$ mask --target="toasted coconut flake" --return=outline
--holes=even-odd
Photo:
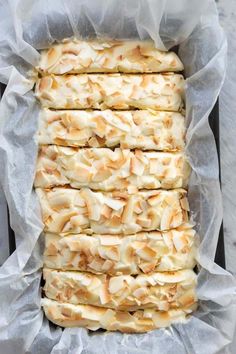
[[[94,203],[93,193],[88,189],[83,189],[82,191],[81,189],[81,194],[85,200],[88,211],[88,214],[91,219],[91,220],[95,220],[95,221],[99,220],[101,211],[99,206]]]
[[[180,203],[183,209],[187,211],[190,211],[190,209],[188,201],[186,197],[185,197],[181,199],[180,198]]]
[[[50,48],[47,54],[47,65],[49,69],[52,66],[59,60],[61,52],[60,51],[58,47],[53,47],[51,48]]]
[[[106,218],[109,219],[111,217],[112,211],[112,210],[109,206],[105,205],[104,205],[102,209],[101,214],[102,215]]]
[[[150,219],[139,217],[141,218],[137,218],[137,224],[139,224],[142,228],[149,229],[151,226],[151,220],[148,220]]]
[[[44,77],[40,80],[39,85],[39,91],[43,91],[48,89],[51,88],[53,81],[51,77],[49,76],[45,77]]]
[[[162,230],[166,230],[170,229],[171,224],[173,217],[173,209],[170,207],[166,207],[164,210],[164,211],[161,218],[161,222],[160,229]]]
[[[109,282],[109,292],[112,294],[119,292],[122,288],[123,290],[124,284],[124,280],[122,276],[117,276],[119,277],[112,277]]]
[[[50,205],[53,210],[58,211],[58,210],[70,208],[71,204],[71,201],[68,195],[62,193],[58,193],[56,196],[52,195],[52,196],[50,200]]]
[[[131,195],[128,200],[124,208],[124,210],[122,216],[122,222],[124,223],[128,223],[133,221],[133,214],[135,203],[136,202],[134,197],[135,196]]]
[[[168,312],[155,312],[152,318],[153,318],[154,324],[159,328],[163,328],[169,326],[171,320],[169,316]]]
[[[138,192],[138,188],[136,186],[132,185],[128,185],[127,191],[128,189],[128,194],[134,194]]]
[[[146,262],[142,263],[139,264],[139,267],[142,271],[143,272],[146,274],[154,271],[156,267],[156,263],[158,262],[155,261],[151,263]]]
[[[137,250],[136,253],[143,259],[147,261],[152,261],[156,256],[156,252],[151,248],[147,246],[146,246],[142,248]]]
[[[178,296],[178,301],[183,307],[187,307],[193,305],[197,300],[196,293],[195,289],[191,288],[192,289],[186,290],[179,298]]]
[[[110,259],[114,261],[119,261],[120,257],[120,253],[118,247],[116,246],[111,246],[107,248],[106,253],[106,254],[109,258]]]
[[[121,238],[120,238],[116,236],[112,236],[104,235],[105,236],[101,236],[100,239],[101,245],[105,246],[109,246],[118,245],[122,243],[122,242]]]
[[[144,165],[140,160],[135,157],[132,157],[130,161],[130,169],[131,173],[132,173],[138,176],[142,176],[142,175],[144,171]]]
[[[88,306],[84,306],[83,309],[83,311],[81,315],[82,317],[83,318],[95,321],[99,321],[101,316],[104,313],[103,309],[97,308],[99,307]]]
[[[114,266],[114,262],[113,262],[110,260],[105,260],[105,261],[102,266],[102,271],[105,272],[109,272]]]
[[[53,256],[57,255],[58,251],[58,250],[54,243],[49,243],[47,247],[47,255],[52,256]]]
[[[103,167],[99,169],[95,175],[94,173],[92,180],[95,182],[101,182],[109,178],[112,174],[112,172],[105,167]]]
[[[66,307],[62,307],[61,312],[61,314],[65,317],[66,317],[70,318],[72,315],[72,309]]]
[[[146,298],[148,294],[148,290],[147,289],[143,287],[144,288],[139,287],[141,288],[137,288],[133,293],[133,295],[139,299],[145,299],[145,296]]]
[[[107,303],[111,300],[111,297],[108,291],[107,285],[108,286],[107,282],[105,282],[102,286],[100,290],[100,295],[99,293],[101,304],[103,305]]]
[[[112,309],[108,309],[101,318],[100,321],[101,325],[105,328],[109,326],[111,324],[112,324],[115,319],[115,311],[111,310]]]
[[[161,194],[157,193],[156,194],[156,195],[149,197],[147,201],[149,205],[150,204],[152,206],[158,205],[161,201]]]
[[[109,223],[110,227],[118,228],[121,224],[121,217],[118,215],[113,215],[111,218],[110,222]]]
[[[177,231],[176,233],[174,229],[172,232],[173,236],[173,242],[175,247],[177,251],[181,251],[186,245],[186,242],[185,241]]]
[[[104,203],[112,209],[114,210],[118,210],[122,208],[125,204],[126,203],[122,200],[115,199],[113,198],[114,199],[107,197],[104,199]]]
[[[91,263],[89,263],[89,267],[94,270],[100,272],[102,270],[103,262],[93,259]]]
[[[55,216],[54,220],[51,223],[51,228],[53,232],[65,232],[65,230],[68,231],[70,230],[70,225],[69,225],[71,217],[76,215],[76,212],[72,212],[74,211],[70,212],[65,212],[60,214],[60,218],[59,216]],[[45,222],[45,225],[47,225],[47,222]]]

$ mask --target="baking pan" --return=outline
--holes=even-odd
[[[219,98],[209,116],[209,123],[214,135],[215,139],[218,157],[219,169],[219,174],[220,184],[221,182],[221,175],[220,154],[220,137],[219,116]],[[223,221],[220,228],[220,229],[218,242],[215,257],[215,262],[220,266],[225,269],[225,255],[224,238],[223,225]]]
[[[209,123],[215,138],[219,164],[219,178],[221,182],[221,178],[220,155],[220,141],[219,118],[219,101],[218,99],[214,107],[209,116]],[[222,223],[219,234],[218,242],[215,257],[215,262],[220,266],[225,269],[225,257],[224,242],[223,223]],[[11,228],[10,225],[9,216],[9,212],[8,214],[8,226],[9,248],[9,254],[13,253],[16,247],[15,237],[14,232]],[[5,88],[4,85],[1,85],[1,92],[3,93]]]

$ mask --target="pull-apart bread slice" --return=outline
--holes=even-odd
[[[156,110],[177,111],[181,110],[183,106],[184,87],[185,82],[183,76],[179,74],[169,73],[163,74],[108,74],[104,75],[100,74],[86,74],[59,76],[49,75],[41,78],[37,81],[35,92],[43,107],[58,109],[86,109],[90,108],[103,110],[108,108],[124,110],[136,108],[140,109],[144,109],[148,108]]]
[[[76,305],[85,304],[125,311],[134,311],[147,308],[155,308],[155,310],[166,311],[186,307],[192,305],[197,301],[196,294],[196,274],[191,270],[184,270],[176,272],[153,273],[149,275],[139,275],[136,277],[130,275],[110,276],[105,274],[97,275],[84,272],[66,272],[48,269],[44,269],[43,274],[45,282],[44,291],[47,298],[61,302],[66,302]]]
[[[41,74],[50,73],[58,75],[68,73],[74,73],[116,72],[139,73],[171,71],[183,71],[183,65],[177,55],[173,52],[166,52],[158,50],[155,46],[153,41],[127,41],[109,40],[105,41],[99,40],[84,41],[76,39],[64,40],[63,43],[56,44],[49,49],[41,51],[41,59],[37,69]]]
[[[119,233],[130,234],[135,233],[143,230],[147,231],[156,230],[166,230],[177,227],[188,221],[188,212],[189,208],[185,190],[181,189],[167,190],[163,190],[139,191],[134,194],[129,194],[126,192],[115,191],[111,192],[95,192],[86,188],[79,190],[67,188],[42,189],[38,188],[36,190],[40,200],[43,220],[45,227],[45,231],[56,233],[78,233],[121,234]]]
[[[111,275],[134,275],[143,273],[147,274],[151,272],[176,271],[176,270],[192,268],[195,266],[196,247],[195,232],[188,223],[176,229],[165,232],[143,232],[133,235],[99,235],[95,234],[90,236],[83,234],[70,235],[66,236],[48,233],[45,236],[45,240],[44,263],[46,267],[57,269],[86,271],[97,274],[104,273]]]
[[[49,299],[45,298],[41,301],[46,315],[49,320],[58,325],[64,327],[85,327],[93,331],[97,330],[100,328],[111,331],[118,331],[126,333],[140,333],[150,331],[155,329],[169,326],[174,323],[184,323],[189,315],[195,310],[197,306],[195,303],[187,307],[165,311],[160,311],[153,309],[140,310],[133,312],[116,311],[116,310],[99,307],[88,305],[75,305],[66,303],[62,303]]]
[[[134,149],[137,148],[144,150],[157,150],[176,151],[183,150],[185,143],[185,127],[184,116],[177,112],[163,112],[151,110],[119,111],[106,110],[102,111],[62,110],[56,110],[42,109],[39,118],[39,129],[37,137],[39,144],[43,145],[50,144],[66,146],[83,147],[108,147],[112,148],[117,147]]]
[[[35,187],[48,188],[58,186],[69,185],[74,188],[79,188],[88,187],[95,190],[107,191],[111,191],[115,189],[121,190],[156,189],[169,189],[186,187],[187,185],[190,169],[184,153],[151,152],[143,152],[139,150],[134,151],[117,148],[114,151],[107,148],[95,148],[83,149],[64,147],[51,145],[47,146],[42,146],[40,149],[36,168]]]

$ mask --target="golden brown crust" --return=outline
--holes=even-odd
[[[117,72],[136,73],[172,71],[183,71],[183,65],[177,55],[173,52],[164,52],[156,49],[153,41],[122,41],[100,40],[82,41],[75,38],[53,46],[48,50],[41,51],[41,60],[37,68],[42,74],[49,73],[60,75],[61,74],[70,73]]]
[[[187,162],[185,154],[181,153],[149,152],[143,152],[140,150],[132,151],[127,149],[125,150],[117,148],[113,150],[106,148],[80,149],[64,147],[60,147],[53,145],[40,147],[36,169],[36,173],[34,185],[41,188],[49,188],[57,186],[69,185],[74,188],[79,188],[87,187],[94,190],[111,191],[115,189],[121,190],[158,189],[169,189],[185,187],[187,183],[190,172],[190,168]]]
[[[183,76],[179,74],[166,73],[164,74],[145,74],[141,75],[131,74],[108,74],[104,75],[94,74],[83,74],[77,75],[55,76],[51,75],[40,78],[37,82],[35,92],[43,107],[58,109],[87,109],[91,108],[104,110],[110,108],[120,110],[135,109],[133,108],[144,109],[150,108],[155,110],[174,111],[180,111],[183,106],[184,84],[185,84]]]
[[[50,190],[37,188],[36,191],[40,200],[45,231],[57,233],[79,233],[83,232],[87,233],[116,234],[122,233],[126,234],[135,233],[140,231],[165,230],[175,228],[188,221],[188,212],[189,208],[186,196],[186,191],[182,189],[166,190],[139,191],[134,194],[119,191],[107,192],[94,192],[86,188],[78,190],[67,188],[54,188]]]
[[[43,273],[45,282],[44,291],[47,298],[61,302],[75,304],[73,305],[85,304],[125,311],[135,311],[139,309],[152,308],[162,311],[166,311],[189,306],[197,301],[195,287],[196,289],[196,274],[191,270],[184,270],[176,272],[152,273],[149,275],[139,275],[136,277],[130,275],[110,276],[104,274],[100,275],[83,272],[69,272],[53,270],[45,268]]]
[[[45,242],[44,263],[46,267],[57,269],[88,271],[94,273],[105,273],[111,275],[133,274],[150,273],[156,271],[174,271],[182,269],[192,268],[196,265],[195,256],[195,231],[188,225],[184,225],[178,229],[165,232],[143,232],[133,235],[93,235],[91,236],[83,234],[63,236],[48,233],[45,237]]]
[[[66,146],[83,147],[115,147],[128,148],[132,149],[137,148],[144,150],[154,150],[177,151],[183,150],[185,142],[185,129],[184,116],[177,112],[164,112],[149,110],[121,111],[113,111],[109,110],[99,111],[69,110],[54,111],[54,110],[43,109],[40,114],[39,123],[38,141],[40,145],[50,144]]]
[[[94,331],[100,328],[112,331],[119,331],[125,333],[140,333],[150,331],[155,329],[169,326],[173,323],[181,322],[185,322],[188,315],[192,313],[192,311],[196,309],[196,304],[184,308],[167,311],[159,311],[152,309],[139,310],[131,313],[129,312],[125,312],[88,305],[74,305],[66,303],[61,303],[45,298],[42,301],[42,305],[47,318],[54,323],[63,327],[85,327]]]

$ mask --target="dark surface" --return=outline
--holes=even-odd
[[[9,213],[9,212],[7,213],[8,219],[8,230],[9,246],[9,253],[10,255],[15,251],[16,247],[15,236],[14,232],[10,226]]]
[[[209,123],[214,134],[216,145],[218,155],[219,169],[219,174],[220,184],[221,182],[221,176],[220,155],[220,139],[219,118],[219,101],[218,99],[210,115],[209,116]],[[225,254],[224,243],[223,222],[220,229],[218,243],[215,258],[215,262],[222,267],[225,268]]]

